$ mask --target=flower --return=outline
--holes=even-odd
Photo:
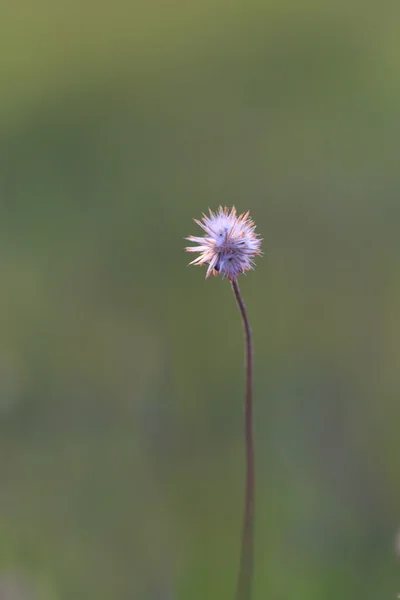
[[[227,277],[231,280],[240,274],[254,267],[253,257],[261,253],[261,239],[255,232],[255,226],[249,215],[249,211],[238,216],[235,207],[230,209],[221,206],[214,214],[209,208],[209,217],[203,213],[202,220],[193,219],[205,232],[205,237],[190,236],[186,239],[200,245],[184,248],[188,252],[200,252],[199,256],[190,263],[199,265],[208,264],[206,279],[211,273],[215,274],[220,273],[223,277]]]

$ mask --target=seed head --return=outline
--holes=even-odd
[[[204,214],[201,220],[193,220],[205,231],[205,237],[190,236],[186,239],[200,245],[184,248],[188,252],[200,252],[199,256],[190,263],[199,265],[208,264],[206,279],[212,272],[215,276],[218,273],[231,279],[254,267],[253,257],[261,253],[261,240],[255,232],[255,225],[249,216],[249,212],[237,216],[235,206],[230,209],[220,207],[214,214],[209,208],[209,216]]]

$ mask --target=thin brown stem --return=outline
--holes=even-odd
[[[245,307],[236,278],[232,278],[231,283],[232,287],[241,315],[244,333],[245,343],[245,394],[244,405],[246,464],[245,489],[245,500],[243,518],[242,540],[239,571],[238,576],[236,592],[236,600],[251,600],[253,572],[253,547],[254,525],[254,452],[253,435],[252,412],[252,342],[251,331]]]

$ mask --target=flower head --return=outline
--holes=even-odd
[[[189,252],[200,252],[199,256],[190,263],[199,265],[208,264],[206,279],[212,273],[221,275],[233,279],[238,275],[254,267],[253,257],[261,253],[261,240],[255,232],[255,225],[249,216],[249,212],[237,216],[235,206],[230,209],[221,207],[214,213],[209,209],[209,216],[203,214],[202,220],[193,220],[205,231],[205,237],[190,236],[186,239],[200,245],[184,248]]]

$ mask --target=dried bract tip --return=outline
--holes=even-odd
[[[203,214],[203,219],[194,221],[206,232],[203,237],[190,236],[186,239],[199,245],[185,248],[189,252],[200,252],[199,256],[189,264],[201,265],[208,264],[206,279],[211,273],[215,274],[219,273],[224,277],[231,279],[254,267],[253,257],[261,253],[261,239],[255,232],[255,225],[249,216],[249,212],[237,216],[235,206],[230,210],[226,207],[221,206],[214,214],[210,209],[208,216]]]

